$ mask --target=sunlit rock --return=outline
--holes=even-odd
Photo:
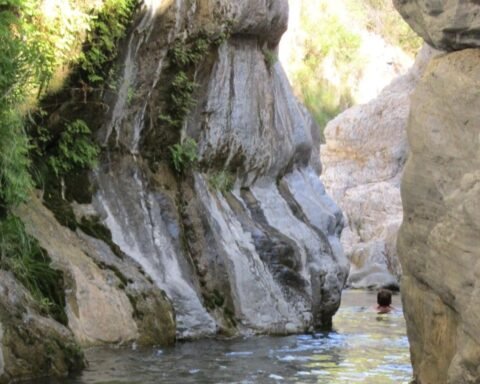
[[[394,5],[411,27],[427,42],[438,49],[446,50],[448,51],[480,46],[480,6],[479,2],[475,0],[453,1],[440,0],[436,1],[424,0],[394,0]]]
[[[426,46],[418,56],[415,66],[405,75],[398,78],[382,91],[378,98],[366,104],[353,107],[340,115],[328,124],[325,131],[326,144],[322,146],[321,156],[324,167],[322,178],[328,191],[343,210],[348,224],[342,235],[342,243],[352,266],[349,277],[349,285],[356,288],[377,287],[381,286],[398,287],[398,279],[401,274],[401,268],[397,258],[396,245],[397,234],[402,218],[402,208],[400,196],[400,179],[408,153],[406,128],[410,105],[410,96],[434,50]]]
[[[111,114],[98,135],[108,148],[108,161],[102,163],[94,179],[98,188],[94,198],[94,206],[111,232],[113,240],[125,254],[137,261],[172,301],[176,315],[178,338],[189,338],[218,333],[287,333],[304,331],[310,327],[328,326],[339,304],[348,269],[338,238],[343,225],[341,213],[325,192],[319,180],[319,133],[311,118],[299,104],[277,59],[277,45],[287,26],[287,1],[205,1],[194,2],[180,1],[147,14],[128,42],[122,89],[135,89],[133,100],[128,101],[127,93],[122,91],[112,103]],[[174,44],[193,42],[202,36],[225,37],[219,44],[212,43],[203,57],[191,65],[195,86],[195,102],[180,129],[165,123],[166,93],[178,71],[168,53]],[[196,141],[198,161],[193,170],[180,175],[172,168],[170,148],[187,137]],[[211,181],[220,175],[228,177],[230,186],[223,189]]]
[[[398,249],[403,269],[402,292],[415,376],[420,384],[436,383],[441,384],[476,383],[480,381],[480,330],[478,326],[480,317],[480,223],[479,219],[480,205],[480,144],[479,127],[480,123],[478,90],[480,86],[480,51],[476,48],[436,57],[430,64],[412,97],[412,107],[408,127],[408,137],[411,149],[411,155],[406,166],[402,183],[402,197],[404,209],[404,220],[399,234]]]

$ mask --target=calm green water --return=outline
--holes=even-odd
[[[91,366],[78,377],[56,381],[48,380],[40,383],[44,384],[131,384],[188,383],[302,383],[333,384],[337,383],[396,384],[408,383],[412,373],[409,358],[408,342],[399,297],[393,297],[397,312],[379,316],[371,309],[375,302],[375,294],[361,291],[345,291],[340,309],[334,319],[334,332],[286,337],[257,337],[233,340],[206,340],[189,343],[182,343],[171,349],[93,349],[86,352]]]

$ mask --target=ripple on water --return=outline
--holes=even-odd
[[[179,343],[175,348],[153,349],[93,349],[86,352],[91,366],[79,376],[62,381],[48,380],[36,380],[34,384],[166,384],[172,383],[187,384],[250,384],[288,383],[345,384],[355,383],[372,384],[399,384],[408,383],[411,376],[408,345],[403,316],[401,310],[380,317],[370,309],[375,302],[374,294],[358,291],[346,291],[343,297],[343,304],[334,320],[334,332],[284,337],[260,337],[232,340],[206,340],[190,343]],[[398,296],[393,299],[396,307],[401,308]]]

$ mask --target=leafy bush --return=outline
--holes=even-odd
[[[86,123],[82,120],[76,120],[66,126],[65,130],[61,134],[57,147],[56,154],[49,159],[49,163],[54,172],[57,176],[64,175],[77,170],[90,169],[96,166],[97,162],[97,158],[100,151],[98,146],[91,137],[91,132]]]
[[[104,0],[102,6],[97,10],[93,16],[90,31],[87,36],[84,46],[83,52],[80,56],[78,62],[81,69],[81,73],[82,81],[94,86],[100,86],[113,75],[112,68],[112,64],[118,54],[119,41],[125,36],[126,31],[130,24],[134,13],[139,3],[139,0]]]
[[[179,173],[184,173],[186,169],[194,165],[198,161],[197,144],[195,140],[191,138],[188,138],[181,143],[178,143],[170,147],[169,147],[174,168]]]

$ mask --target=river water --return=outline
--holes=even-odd
[[[36,384],[112,384],[205,383],[302,383],[333,384],[341,383],[390,384],[408,383],[412,376],[406,332],[399,296],[394,296],[395,313],[377,315],[372,309],[376,300],[375,294],[363,291],[344,291],[341,307],[334,319],[334,328],[331,332],[283,337],[255,337],[231,340],[206,340],[177,344],[174,348],[162,349],[109,348],[88,350],[86,354],[90,366],[79,376],[70,379],[35,381]]]

